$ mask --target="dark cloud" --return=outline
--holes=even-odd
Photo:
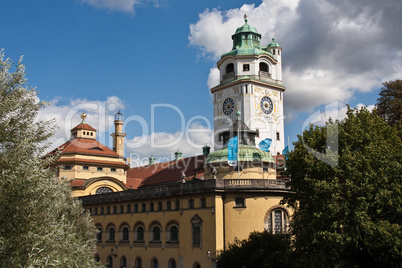
[[[388,65],[383,61],[389,50],[400,50],[402,46],[402,38],[400,34],[400,28],[402,24],[402,1],[365,1],[335,0],[321,1],[301,0],[296,10],[298,18],[289,25],[284,24],[280,32],[282,42],[286,44],[286,51],[283,55],[285,61],[292,70],[296,72],[308,68],[333,68],[343,71],[348,74],[352,74],[370,71],[381,66]]]

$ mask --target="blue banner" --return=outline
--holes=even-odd
[[[267,138],[263,140],[259,143],[259,148],[263,151],[269,152],[270,144],[271,146],[272,139]]]
[[[282,155],[286,155],[289,151],[288,146],[287,146],[283,149],[282,154]]]
[[[237,166],[238,146],[238,138],[239,137],[235,136],[228,141],[228,164],[231,166]]]

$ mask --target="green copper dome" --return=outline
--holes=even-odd
[[[274,37],[273,39],[272,37],[272,42],[268,44],[267,48],[268,47],[280,47],[280,45],[276,42],[275,41]]]
[[[260,44],[261,34],[259,34],[256,28],[252,26],[247,23],[247,19],[245,19],[245,24],[240,27],[236,31],[232,36],[233,44],[232,50],[224,54],[220,57],[222,58],[228,55],[234,55],[232,56],[241,55],[257,55],[266,54],[272,56],[271,52],[267,51],[262,48]]]
[[[260,35],[261,36],[258,32],[256,28],[250,25],[246,22],[243,26],[237,28],[236,32],[235,33],[232,37],[237,34],[242,33],[253,33],[257,35]]]

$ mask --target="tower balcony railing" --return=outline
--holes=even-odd
[[[259,71],[258,74],[259,75],[248,75],[246,76],[251,77],[262,81],[273,82],[278,82],[278,80],[276,80],[272,79],[272,74],[268,72],[263,71]],[[230,82],[245,76],[245,75],[236,76],[235,73],[236,72],[230,72],[230,73],[223,75],[222,79],[220,82],[221,84]]]

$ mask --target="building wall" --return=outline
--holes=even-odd
[[[196,262],[202,267],[210,267],[211,261],[207,256],[207,250],[216,251],[215,239],[216,235],[215,226],[215,212],[211,209],[215,207],[214,202],[214,197],[209,194],[201,194],[203,195],[174,197],[168,199],[158,198],[153,199],[120,203],[112,203],[100,206],[91,206],[90,210],[93,216],[95,225],[102,227],[103,231],[102,242],[97,242],[97,250],[101,263],[106,263],[112,247],[117,256],[113,258],[115,262],[113,267],[120,267],[120,260],[123,255],[127,258],[127,267],[134,267],[134,259],[141,256],[143,267],[151,267],[151,260],[156,257],[160,267],[167,267],[169,260],[173,259],[177,262],[177,267],[192,267]],[[191,220],[196,214],[202,221],[202,237],[200,246],[192,247],[192,225]],[[179,226],[179,243],[169,243],[169,228],[171,224]],[[161,227],[161,239],[159,243],[152,242],[152,229],[155,224]],[[136,231],[137,225],[143,225],[145,230],[144,242],[135,242]],[[128,242],[121,242],[121,231],[124,226],[129,227],[130,233]],[[108,241],[108,230],[110,226],[114,226],[117,232],[115,242]],[[206,198],[206,208],[201,208],[200,198]],[[95,215],[95,208],[97,208],[99,214],[102,206],[105,214],[103,215]],[[171,201],[172,210],[167,211],[167,201]],[[194,208],[189,208],[189,199],[194,200]],[[158,202],[162,202],[162,211],[158,211]],[[139,212],[132,212],[136,203],[138,206]],[[180,208],[176,211],[175,204],[178,200],[180,204]],[[150,211],[150,203],[154,204],[154,211]],[[124,208],[124,212],[120,214],[120,207],[122,204]],[[146,211],[142,211],[142,204],[146,204]],[[131,205],[131,212],[127,212],[127,205]],[[116,205],[118,213],[114,214],[113,209]],[[110,207],[110,214],[107,214],[107,207]]]
[[[279,204],[283,194],[275,192],[262,192],[246,190],[237,190],[233,188],[229,191],[216,189],[194,193],[185,190],[180,194],[172,195],[168,197],[154,197],[150,196],[142,198],[136,198],[126,201],[105,202],[89,205],[84,203],[85,207],[93,216],[95,225],[103,229],[102,241],[97,243],[97,250],[101,262],[105,264],[112,248],[114,256],[114,267],[120,267],[120,260],[124,255],[127,260],[127,267],[134,267],[134,262],[137,257],[142,258],[142,267],[151,267],[151,260],[156,257],[160,267],[168,267],[169,260],[174,259],[178,267],[193,267],[195,263],[202,267],[215,267],[215,260],[218,250],[223,250],[229,243],[233,243],[235,238],[246,239],[252,231],[263,231],[267,226],[267,217],[273,209],[280,209],[286,212],[288,217],[292,214]],[[192,236],[193,226],[192,220],[196,217],[202,220],[201,237],[201,242],[199,246],[193,246]],[[169,228],[172,224],[177,225],[179,230],[179,243],[169,243]],[[160,242],[152,242],[152,229],[155,224],[161,227],[161,237]],[[144,241],[136,241],[136,229],[140,224],[145,228]],[[120,241],[122,237],[122,229],[126,225],[129,229],[129,241]],[[116,239],[108,242],[109,230],[110,226],[114,226],[116,233]],[[196,192],[197,184],[191,183],[186,183],[186,189],[192,189]],[[236,206],[236,198],[244,198],[244,206]],[[168,211],[167,202],[171,201],[171,210]],[[162,210],[158,211],[158,202],[162,203]],[[154,203],[154,211],[150,211],[150,203]],[[194,207],[191,207],[190,200],[194,200]],[[205,207],[203,207],[201,199],[205,199]],[[179,204],[179,208],[174,207],[177,200]],[[142,210],[142,204],[146,205],[145,211]],[[135,205],[138,205],[138,212],[135,211]],[[208,250],[211,253],[209,259],[207,254]],[[126,207],[130,205],[130,211]],[[103,214],[100,213],[103,207]],[[120,210],[123,205],[123,211]]]

